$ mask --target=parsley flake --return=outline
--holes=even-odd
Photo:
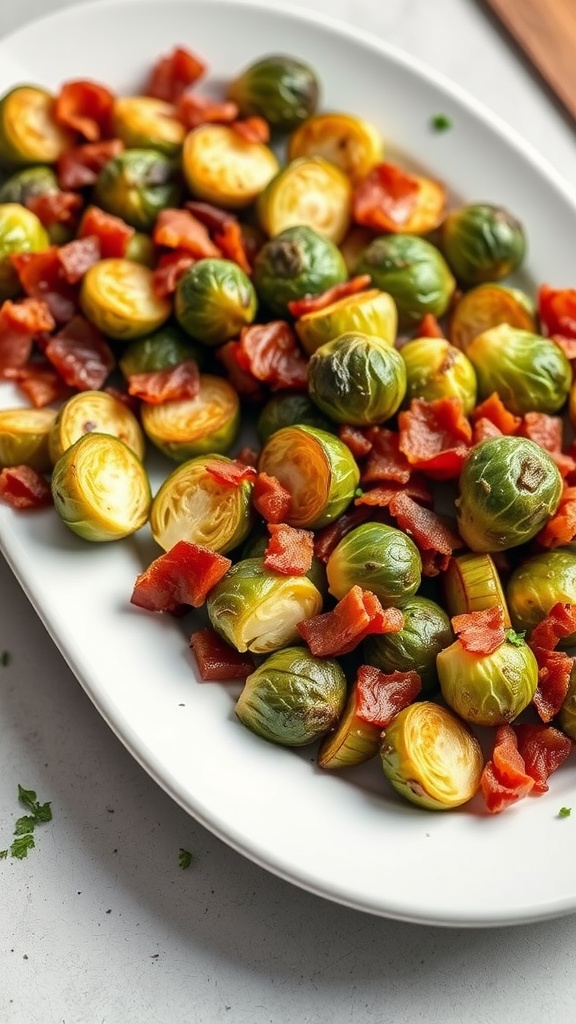
[[[505,630],[506,636],[506,641],[511,644],[515,646],[523,646],[524,642],[525,635],[525,631],[518,632],[511,628]]]
[[[179,865],[181,869],[186,870],[192,865],[193,861],[193,855],[187,849],[180,848],[179,853]]]
[[[439,132],[443,132],[451,129],[453,125],[452,120],[446,115],[441,113],[434,115],[431,119],[431,125],[434,131]]]
[[[35,791],[26,789],[18,784],[18,799],[31,813],[18,817],[14,825],[13,832],[14,839],[9,849],[0,850],[0,859],[6,859],[9,853],[12,858],[21,859],[26,857],[29,850],[35,847],[34,831],[37,824],[48,822],[52,819],[51,805],[49,801],[40,805]]]
[[[566,818],[570,816],[571,814],[571,808],[569,807],[565,806],[561,807],[558,813],[558,817],[562,818]]]
[[[24,859],[27,855],[29,850],[35,847],[35,841],[34,837],[31,833],[27,833],[16,838],[10,846],[10,853],[12,857],[19,859]]]
[[[11,658],[10,652],[4,649],[0,655],[0,663],[2,667],[6,667],[10,664]]]

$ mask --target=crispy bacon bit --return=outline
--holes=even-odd
[[[183,275],[196,261],[190,253],[183,250],[176,249],[172,251],[161,254],[153,271],[152,283],[154,292],[160,297],[166,298],[173,294],[177,288],[178,282]]]
[[[165,208],[159,213],[155,223],[152,235],[153,240],[156,244],[188,253],[197,259],[221,256],[220,249],[213,243],[207,230],[203,224],[193,216],[189,210],[174,208]]]
[[[546,792],[549,788],[547,782],[549,777],[569,756],[573,747],[571,739],[558,729],[542,724],[519,723],[513,726],[517,739],[519,751],[524,760],[526,773],[534,780],[533,792],[538,794]]]
[[[85,273],[101,259],[101,251],[99,239],[93,235],[88,235],[84,237],[75,239],[58,247],[57,256],[61,266],[64,279],[70,284],[76,284],[81,280]]]
[[[576,605],[559,602],[552,607],[546,617],[533,629],[529,639],[529,645],[535,655],[539,668],[538,685],[533,701],[535,707],[541,720],[546,723],[551,721],[559,711],[567,694],[572,666],[572,660],[565,652],[556,650],[558,643],[576,631]]]
[[[128,379],[128,393],[151,405],[160,405],[167,401],[178,401],[196,397],[200,389],[200,379],[198,365],[194,360],[187,360],[178,364],[159,370],[130,375]]]
[[[341,424],[338,429],[338,434],[339,438],[349,449],[356,460],[358,460],[366,456],[372,450],[372,443],[365,435],[365,431],[358,427],[346,424]]]
[[[77,193],[70,191],[59,191],[55,190],[38,195],[30,196],[25,203],[26,207],[37,216],[43,225],[48,228],[58,224],[74,227],[77,220],[77,216],[83,205],[83,197]]]
[[[179,46],[174,48],[169,54],[159,58],[153,66],[144,91],[146,95],[171,103],[175,103],[186,89],[200,79],[206,71],[206,63],[188,49]]]
[[[237,263],[244,272],[250,275],[252,271],[252,267],[248,255],[245,238],[240,225],[236,219],[230,218],[214,233],[214,241],[220,250],[223,257]]]
[[[521,417],[515,415],[507,410],[497,392],[494,392],[486,399],[475,407],[470,416],[472,423],[476,423],[481,419],[488,419],[502,434],[509,435],[516,434],[522,422]]]
[[[379,232],[399,232],[410,219],[416,207],[420,188],[419,180],[403,170],[395,164],[384,162],[375,166],[355,187],[352,200],[352,215],[356,223],[373,229]]]
[[[561,417],[549,415],[541,412],[532,411],[527,413],[523,416],[519,434],[533,441],[550,454],[554,460],[563,478],[567,476],[576,469],[576,460],[570,455],[563,452],[563,431],[564,425]]]
[[[383,608],[376,595],[355,585],[336,605],[333,610],[317,615],[298,623],[297,628],[314,656],[339,656],[354,650],[367,635],[374,633],[379,634],[399,632],[405,623],[403,613],[397,608]]]
[[[453,616],[451,622],[454,632],[458,637],[463,648],[470,653],[481,655],[489,655],[493,653],[505,642],[506,636],[504,625],[504,616],[502,607],[498,605],[493,607]]]
[[[268,123],[263,117],[257,116],[251,116],[236,120],[231,123],[232,130],[243,140],[252,143],[267,144],[270,140],[270,128]]]
[[[218,347],[216,354],[217,359],[225,368],[228,379],[239,395],[253,402],[261,402],[264,397],[264,389],[262,385],[250,371],[244,368],[240,341],[229,341]]]
[[[235,461],[252,468],[256,469],[259,455],[258,450],[249,446],[245,446],[236,454]]]
[[[17,253],[11,255],[10,260],[18,275],[22,289],[28,297],[44,300],[54,320],[58,323],[65,323],[73,317],[77,310],[77,289],[64,279],[57,246],[51,246],[47,249],[39,252]]]
[[[230,124],[237,119],[239,111],[238,107],[234,102],[201,96],[186,90],[176,102],[177,117],[189,131],[204,124]]]
[[[52,330],[56,325],[45,300],[32,298],[26,298],[16,302],[6,299],[0,307],[0,374],[7,369],[22,367],[28,360],[32,351],[34,337],[40,332]]]
[[[565,484],[557,510],[536,537],[538,544],[547,549],[551,549],[571,543],[576,537],[576,486],[569,486]]]
[[[185,604],[197,608],[203,605],[210,590],[221,580],[232,564],[230,559],[204,546],[181,540],[151,563],[146,570],[137,577],[131,599],[131,603],[150,611],[179,612]]]
[[[254,466],[239,459],[234,460],[214,459],[206,459],[204,467],[206,471],[219,485],[237,488],[247,481],[254,481],[257,476],[257,472]]]
[[[306,296],[288,303],[289,312],[296,318],[324,309],[342,299],[356,294],[369,288],[371,284],[371,279],[369,275],[360,275],[335,285],[315,295]]]
[[[294,528],[284,523],[269,523],[268,527],[270,539],[266,548],[264,558],[265,567],[280,573],[288,575],[304,575],[309,572],[312,564],[314,535],[311,531]]]
[[[439,323],[438,319],[432,313],[426,313],[422,319],[414,335],[415,338],[421,338],[425,337],[430,338],[445,338],[445,333]]]
[[[50,364],[42,360],[31,359],[25,366],[5,370],[2,376],[7,379],[13,380],[19,389],[34,407],[39,408],[59,402],[71,396],[73,392],[64,382],[54,367]]]
[[[66,384],[80,391],[100,389],[117,362],[104,335],[89,321],[83,315],[77,315],[49,339],[44,351],[46,357],[55,367]]]
[[[549,339],[555,343],[564,353],[567,359],[572,360],[576,359],[576,337],[564,337],[558,334],[549,335]]]
[[[259,471],[255,481],[252,493],[253,506],[268,523],[281,523],[287,518],[291,504],[291,496],[276,477]]]
[[[314,548],[314,553],[319,560],[326,563],[330,555],[341,539],[351,530],[362,523],[374,517],[372,509],[368,507],[358,507],[344,513],[333,522],[317,531],[315,535]]]
[[[385,427],[374,426],[363,430],[364,436],[372,446],[361,472],[361,485],[391,481],[406,484],[410,479],[412,468],[407,458],[400,449],[400,435],[395,431]]]
[[[474,422],[472,433],[472,446],[490,438],[502,436],[502,432],[488,417],[481,417]]]
[[[106,212],[95,205],[90,205],[84,213],[78,231],[78,238],[89,236],[96,237],[99,241],[102,258],[122,258],[126,256],[128,245],[135,233],[135,228],[128,224],[121,218]]]
[[[256,324],[242,328],[239,343],[238,356],[241,368],[249,371],[256,379],[269,384],[272,390],[306,390],[308,378],[308,360],[299,347],[294,333],[289,324],[284,321],[272,321],[265,324]]]
[[[494,814],[499,813],[527,795],[534,787],[534,780],[527,774],[523,758],[518,749],[516,733],[511,726],[505,725],[497,727],[492,757],[485,765],[481,777],[481,791],[488,811]]]
[[[6,503],[18,510],[43,508],[52,504],[52,495],[50,485],[43,476],[29,466],[22,465],[3,468],[0,472],[0,498]]]
[[[222,230],[225,225],[231,220],[236,219],[230,211],[224,210],[212,204],[197,200],[185,200],[184,207],[212,233]]]
[[[419,474],[414,474],[407,484],[400,484],[396,482],[392,482],[371,488],[355,499],[354,504],[358,506],[366,505],[367,506],[384,508],[389,506],[394,499],[402,494],[404,494],[416,502],[431,507],[433,503],[433,495],[425,478]]]
[[[416,671],[394,671],[386,674],[374,666],[362,664],[358,669],[355,685],[357,697],[356,715],[363,721],[383,729],[387,727],[397,714],[415,700],[422,688],[421,678]]]
[[[244,680],[256,669],[255,661],[249,653],[241,653],[230,647],[210,626],[191,634],[189,645],[196,661],[200,678],[205,681],[211,681]]]
[[[90,142],[96,142],[109,135],[110,121],[115,98],[114,93],[102,84],[89,80],[74,80],[63,83],[55,99],[54,112],[56,121],[63,126],[77,132]]]
[[[435,480],[445,480],[454,478],[459,475],[471,442],[472,434],[470,423],[463,414],[461,401],[454,397],[446,397],[430,401],[419,399],[412,399],[409,410],[400,412],[398,416],[400,431],[399,447],[413,468],[420,470]]]
[[[109,139],[99,142],[90,142],[65,150],[57,160],[57,172],[60,188],[66,191],[72,191],[94,185],[99,173],[108,161],[124,150],[124,143],[119,139]]]
[[[547,336],[558,335],[568,339],[576,337],[576,288],[554,288],[546,284],[542,284],[539,289],[537,303],[541,329]]]
[[[434,575],[446,569],[453,551],[464,546],[461,538],[443,523],[439,515],[431,509],[425,508],[403,491],[394,496],[388,507],[391,515],[396,519],[398,526],[412,537],[422,553],[432,552],[441,558],[428,559],[426,563],[427,575]]]

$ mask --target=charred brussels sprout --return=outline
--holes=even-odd
[[[436,656],[444,649],[452,644],[454,639],[448,615],[436,602],[424,597],[416,595],[406,600],[402,605],[404,620],[403,628],[397,633],[368,637],[363,646],[363,657],[366,662],[387,673],[395,671],[415,671],[420,675],[423,692],[434,692],[438,686],[438,677],[436,667]]]
[[[474,446],[465,460],[459,480],[459,497],[455,500],[460,535],[470,549],[477,552],[496,552],[517,546],[532,539],[556,511],[562,491],[562,479],[554,462],[548,453],[530,440],[513,436],[502,436],[488,439]]]
[[[5,203],[0,205],[0,302],[5,299],[15,297],[21,290],[19,280],[10,260],[10,255],[16,253],[36,252],[48,248],[49,237],[41,222],[35,214],[19,203]]]
[[[413,397],[431,401],[444,397],[455,397],[461,400],[464,414],[469,415],[476,405],[477,387],[476,373],[472,364],[464,353],[442,338],[423,337],[413,339],[401,347],[400,354],[405,364],[406,376],[406,391],[405,402],[408,406]]]
[[[203,124],[189,132],[185,139],[182,154],[182,168],[187,185],[193,196],[227,209],[237,209],[245,207],[253,203],[277,172],[279,168],[278,160],[271,148],[263,143],[249,141],[243,138],[228,125],[212,124]]]
[[[305,225],[325,235],[337,244],[343,240],[350,223],[351,185],[349,179],[334,165],[319,157],[303,157],[292,161],[278,172],[258,198],[257,209],[259,223],[268,236],[275,236],[289,227]]]
[[[576,604],[576,553],[569,549],[558,548],[538,554],[524,562],[513,571],[506,588],[506,595],[512,623],[515,630],[529,632],[545,618],[556,603]],[[562,646],[572,646],[576,641],[576,635],[573,634],[561,641]]]
[[[198,347],[193,344],[188,336],[178,327],[171,324],[166,324],[157,330],[130,343],[123,352],[119,359],[119,366],[125,378],[138,374],[159,371],[189,360],[200,360],[201,353]]]
[[[61,127],[57,122],[54,115],[54,95],[40,86],[26,84],[17,86],[4,95],[0,101],[0,163],[10,167],[20,167],[42,163],[54,164],[65,150],[73,146],[75,141],[75,134]]]
[[[153,273],[150,268],[124,258],[106,258],[92,265],[83,277],[80,292],[80,303],[85,316],[108,336],[119,341],[128,341],[148,334],[161,326],[171,314],[171,303],[157,294],[153,285]]]
[[[372,592],[387,606],[401,606],[416,594],[421,582],[422,563],[418,548],[408,535],[396,528],[382,523],[368,522],[352,529],[339,542],[328,558],[326,569],[330,593],[339,600],[354,586],[358,585]]]
[[[133,412],[121,400],[106,392],[97,390],[82,391],[68,399],[60,408],[50,430],[49,441],[49,452],[52,463],[55,464],[63,453],[67,449],[85,434],[93,432],[112,435],[124,442],[140,459],[144,459],[145,449],[144,436],[138,420]]]
[[[572,372],[570,364],[562,349],[548,338],[503,324],[477,335],[468,346],[466,352],[476,371],[480,400],[497,391],[508,410],[518,415],[533,411],[551,413],[559,411],[567,400],[572,382]]]
[[[410,235],[396,234],[377,237],[361,253],[355,267],[355,274],[369,274],[374,287],[389,293],[395,301],[401,325],[406,326],[420,322],[425,314],[430,313],[439,318],[446,312],[455,289],[454,276],[440,251],[426,239]]]
[[[390,345],[394,345],[397,329],[397,311],[394,301],[390,295],[377,289],[371,289],[338,300],[320,309],[303,315],[296,321],[295,328],[304,349],[311,356],[320,346],[348,332],[354,332],[376,336]]]
[[[186,131],[181,121],[176,118],[174,105],[154,97],[137,95],[117,97],[114,102],[112,114],[112,127],[113,135],[118,138],[130,149],[155,149],[169,156],[175,156],[180,152]]]
[[[207,612],[213,628],[230,644],[241,652],[250,651],[257,654],[265,654],[278,650],[300,639],[296,624],[319,613],[322,607],[322,596],[308,577],[283,575],[266,569],[262,558],[251,558],[235,563],[210,592],[207,602]]]
[[[189,336],[207,346],[215,346],[238,335],[241,329],[254,321],[257,309],[257,297],[251,282],[246,273],[235,263],[227,259],[207,258],[196,261],[179,279],[175,295],[175,314],[179,324]]]
[[[484,203],[477,203],[462,206],[449,212],[442,225],[440,245],[448,263],[456,277],[463,284],[470,285],[499,280],[509,275],[520,266],[525,256],[526,246],[525,234],[521,223],[503,208]]]
[[[167,401],[157,405],[143,403],[141,409],[142,425],[145,433],[155,446],[168,457],[178,462],[184,462],[199,455],[216,453],[222,454],[228,451],[237,438],[240,422],[240,404],[238,394],[225,379],[209,374],[200,374],[200,391],[194,398]]]
[[[338,662],[333,659],[313,657],[305,648],[294,646],[271,654],[247,679],[236,705],[236,713],[241,722],[256,734],[271,742],[290,747],[302,746],[314,742],[334,727],[344,707],[346,696],[346,678]]]
[[[257,431],[260,442],[264,444],[272,434],[283,427],[301,424],[315,427],[330,432],[331,425],[330,420],[321,413],[317,406],[305,393],[286,393],[275,395],[268,400],[260,412],[257,422]]]
[[[349,332],[325,344],[312,355],[309,364],[308,384],[310,396],[320,409],[336,422],[362,426],[380,423],[389,419],[400,407],[406,391],[406,373],[404,361],[400,353],[386,342],[374,336]]]
[[[332,286],[346,280],[348,276],[346,265],[338,248],[331,240],[311,228],[304,226],[296,226],[285,230],[265,243],[256,256],[253,271],[253,283],[259,297],[272,313],[282,317],[289,315],[288,304],[292,300],[319,293]]]
[[[0,408],[0,468],[27,465],[41,473],[49,470],[51,466],[48,444],[50,430],[57,414],[56,410],[45,408]]]
[[[228,96],[237,104],[243,116],[257,115],[263,117],[270,125],[273,130],[283,133],[290,131],[315,112],[319,99],[319,83],[316,73],[309,65],[291,56],[273,54],[259,59],[249,65],[229,83]]]
[[[290,161],[302,157],[319,156],[336,166],[352,181],[356,181],[368,173],[381,159],[384,146],[382,135],[374,125],[353,115],[345,113],[321,113],[310,117],[293,132],[288,142],[288,154]]]
[[[472,288],[458,299],[450,316],[448,336],[452,344],[464,351],[476,336],[502,323],[531,332],[536,331],[536,320],[534,302],[529,296],[519,289],[496,283],[485,283]]]
[[[416,805],[429,810],[445,810],[459,806],[470,801],[479,788],[484,761],[480,744],[468,726],[447,709],[428,701],[421,701],[411,705],[398,714],[383,734],[381,749],[382,767],[387,778],[397,793]]]
[[[467,651],[459,640],[437,655],[437,668],[442,694],[446,702],[463,720],[478,726],[496,726],[506,724],[515,719],[532,701],[538,682],[538,666],[534,653],[517,633],[512,641],[506,640],[491,654],[481,655]]]
[[[171,159],[154,149],[129,149],[110,159],[100,171],[94,189],[94,201],[106,211],[119,217],[138,230],[146,232],[153,228],[158,213],[165,208],[178,206],[182,196],[182,186],[176,165]]]

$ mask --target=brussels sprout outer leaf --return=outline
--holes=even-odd
[[[247,653],[240,653],[226,643],[213,628],[208,627],[191,634],[189,644],[197,665],[200,678],[206,681],[213,680],[220,681],[244,679],[253,672],[256,666],[253,658]]]
[[[373,594],[356,585],[340,600],[332,611],[322,613],[298,624],[298,630],[313,654],[319,657],[341,655],[353,650],[370,633],[398,632],[402,627],[404,620],[402,612],[396,608],[383,609],[377,597]]]
[[[151,563],[146,570],[137,577],[131,598],[131,603],[151,611],[175,612],[185,605],[199,607],[204,604],[208,593],[220,580],[228,570],[232,563],[230,559],[210,549],[187,541],[181,540]]]

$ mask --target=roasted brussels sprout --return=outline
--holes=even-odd
[[[175,314],[179,324],[191,338],[207,346],[215,346],[238,335],[243,327],[254,322],[257,310],[257,297],[249,277],[237,264],[227,259],[205,258],[196,262],[183,273],[178,282],[175,295]]]
[[[567,548],[558,548],[553,550],[542,552],[526,560],[515,569],[509,579],[506,588],[506,596],[512,624],[515,630],[530,633],[536,625],[544,619],[556,603],[576,604],[576,552]],[[569,647],[576,643],[576,633],[562,640],[562,646]]]
[[[302,157],[319,156],[336,166],[353,182],[363,177],[381,160],[384,146],[382,134],[373,124],[348,113],[321,113],[310,117],[294,130],[288,142],[288,158],[292,160]]]
[[[443,338],[429,337],[414,338],[401,347],[400,354],[405,364],[406,376],[406,385],[405,404],[409,405],[412,399],[419,398],[429,401],[444,397],[455,397],[461,401],[464,414],[469,415],[476,405],[477,389],[476,373],[472,364],[465,354]]]
[[[200,394],[189,399],[167,401],[157,405],[143,403],[141,409],[142,425],[145,433],[155,446],[170,458],[178,462],[184,462],[199,455],[215,453],[222,454],[228,452],[237,437],[240,423],[240,406],[238,394],[225,379],[209,374],[200,374]]]
[[[416,805],[429,810],[445,810],[459,806],[470,801],[479,788],[484,762],[480,744],[468,726],[447,709],[431,701],[422,701],[412,704],[398,714],[383,734],[381,749],[382,767],[387,778],[397,793]]]
[[[80,293],[80,303],[85,316],[108,336],[119,341],[128,341],[146,335],[160,327],[168,318],[172,310],[170,301],[158,295],[153,286],[153,273],[151,269],[143,265],[124,258],[106,258],[92,265],[83,277]]]
[[[348,332],[354,332],[376,336],[390,345],[394,345],[397,329],[397,312],[395,303],[390,295],[377,289],[370,289],[353,295],[344,297],[316,311],[302,315],[296,322],[295,328],[304,349],[311,356],[320,346]]]
[[[504,626],[511,627],[511,622],[504,592],[498,571],[492,557],[486,553],[466,553],[452,557],[443,576],[443,588],[444,604],[450,617],[496,607],[502,608]]]
[[[448,615],[435,601],[416,594],[402,603],[404,622],[403,628],[397,633],[370,636],[363,643],[363,657],[366,662],[387,673],[395,671],[416,671],[420,677],[424,694],[434,692],[438,687],[438,677],[436,667],[436,655],[454,642],[454,637]]]
[[[249,534],[253,521],[251,502],[252,483],[246,480],[234,487],[222,484],[209,470],[210,465],[231,461],[224,456],[213,454],[194,458],[177,467],[166,478],[153,499],[150,514],[150,526],[153,538],[166,552],[179,541],[184,540],[208,547],[220,553],[225,553],[243,542]]]
[[[456,500],[456,510],[460,535],[470,549],[477,552],[496,552],[517,546],[532,539],[557,509],[562,491],[562,478],[551,456],[534,442],[520,437],[505,435],[484,440],[473,447],[464,462],[459,481],[459,496]]]
[[[519,221],[503,208],[485,203],[472,203],[453,209],[446,216],[440,229],[440,246],[448,263],[459,282],[468,285],[497,281],[509,275],[521,265],[526,251],[526,240],[523,228]]]
[[[304,62],[289,55],[271,54],[255,61],[233,78],[228,88],[228,95],[238,106],[242,116],[262,116],[270,125],[273,130],[283,133],[290,131],[315,112],[319,99],[319,83],[315,71]]]
[[[343,709],[346,698],[346,678],[342,669],[335,659],[313,657],[304,647],[293,646],[273,653],[248,677],[236,704],[235,711],[241,722],[256,734],[271,742],[290,747],[303,746],[312,743],[334,727]]]
[[[86,433],[63,453],[53,469],[51,485],[55,507],[62,521],[76,534],[88,541],[99,542],[118,540],[134,533],[146,523],[151,502],[150,485],[146,471],[141,461],[123,441],[109,434]]]
[[[459,639],[437,655],[437,669],[442,695],[447,704],[465,721],[478,726],[495,726],[507,724],[516,718],[532,701],[538,682],[538,664],[532,651],[519,635],[515,633],[513,641],[506,640],[491,654],[481,655],[467,651]]]
[[[259,470],[277,478],[281,484],[290,494],[291,500],[286,522],[290,525],[301,528],[317,529],[338,518],[351,502],[359,482],[359,469],[348,447],[334,435],[317,428],[301,425],[283,428],[272,434],[261,450],[258,465]]]
[[[195,197],[228,209],[235,209],[245,207],[253,203],[277,172],[279,168],[278,160],[271,148],[263,143],[248,141],[227,125],[204,124],[186,134],[182,152],[182,168],[188,188]]]
[[[407,326],[419,323],[427,312],[439,318],[446,312],[455,289],[455,281],[452,273],[440,251],[426,239],[414,235],[397,234],[378,237],[372,241],[360,255],[355,267],[355,274],[370,274],[373,286],[389,293],[395,301],[401,326]]]
[[[371,591],[387,606],[403,606],[405,602],[414,596],[421,583],[422,562],[418,548],[408,535],[395,527],[377,522],[368,522],[354,528],[342,538],[329,556],[326,566],[329,592],[339,600],[355,585]]]
[[[56,410],[47,408],[18,408],[0,409],[0,468],[27,465],[41,473],[47,471],[51,468],[48,444],[49,433],[56,415]]]
[[[557,721],[560,728],[571,740],[576,741],[576,661],[572,668],[567,692],[557,717]]]
[[[348,332],[318,348],[310,358],[308,377],[309,394],[318,407],[336,422],[362,426],[380,423],[387,420],[396,413],[404,398],[406,391],[406,370],[402,356],[396,349],[377,337],[355,332]]]
[[[265,243],[257,254],[253,269],[253,282],[258,296],[273,314],[283,317],[289,315],[288,305],[290,301],[321,292],[330,287],[346,280],[348,276],[346,265],[338,248],[330,239],[309,227],[298,226],[287,229]]]
[[[0,163],[10,167],[20,167],[42,163],[49,164],[55,163],[63,152],[74,144],[75,134],[59,126],[54,117],[54,97],[51,92],[39,86],[26,84],[17,86],[4,95],[0,101]]]
[[[322,607],[322,595],[307,576],[289,576],[267,570],[261,558],[251,558],[236,562],[209,593],[206,605],[209,618],[214,629],[230,644],[241,652],[250,651],[257,654],[265,654],[278,650],[300,639],[296,624],[319,613]]]
[[[142,461],[145,453],[145,439],[137,417],[125,403],[111,394],[98,390],[80,391],[67,400],[60,408],[50,430],[49,439],[49,452],[52,465],[56,463],[65,450],[86,433],[95,432],[114,436],[122,440]]]
[[[43,195],[60,191],[57,176],[51,167],[44,165],[35,165],[17,171],[10,175],[0,186],[0,203],[18,203],[25,206],[28,200]]]
[[[345,708],[335,728],[325,736],[320,745],[318,753],[318,766],[323,769],[343,769],[364,763],[377,755],[379,751],[382,731],[381,727],[368,722],[358,715],[358,697],[356,683],[350,690]]]
[[[349,230],[350,219],[351,185],[349,180],[336,166],[320,157],[302,157],[292,161],[278,172],[260,195],[257,202],[257,212],[259,224],[268,236],[276,236],[289,227],[305,225],[325,235],[338,245]]]
[[[108,212],[121,218],[140,231],[147,232],[152,229],[159,212],[165,208],[178,206],[182,197],[183,190],[178,169],[175,162],[157,150],[144,148],[126,150],[109,160],[100,171],[94,189],[94,202]]]
[[[2,203],[0,207],[0,302],[8,298],[13,298],[21,291],[19,279],[10,261],[10,255],[16,253],[41,251],[49,246],[49,238],[47,232],[36,215],[19,203]]]
[[[130,343],[122,353],[119,359],[119,366],[122,373],[126,378],[136,374],[159,371],[189,360],[201,361],[202,352],[178,326],[171,324],[165,324],[157,330]]]
[[[448,333],[449,341],[464,352],[476,336],[502,323],[531,332],[536,332],[536,322],[534,302],[528,295],[519,289],[496,283],[483,283],[464,293],[457,301],[450,315]]]
[[[567,401],[572,381],[572,372],[570,364],[562,349],[551,340],[539,335],[503,323],[476,336],[467,347],[466,354],[475,368],[478,384],[479,399],[484,399],[496,391],[509,411],[518,415],[533,411],[552,413],[559,411]]]
[[[148,96],[118,96],[114,102],[112,113],[112,131],[114,136],[122,140],[126,147],[132,149],[155,149],[169,156],[176,156],[180,152],[186,133],[183,123],[175,115],[175,108],[167,102]]]
[[[273,433],[282,428],[299,424],[312,426],[329,432],[332,425],[329,419],[323,415],[316,405],[307,394],[287,392],[277,394],[271,397],[262,408],[258,417],[256,427],[259,440],[263,445]]]

